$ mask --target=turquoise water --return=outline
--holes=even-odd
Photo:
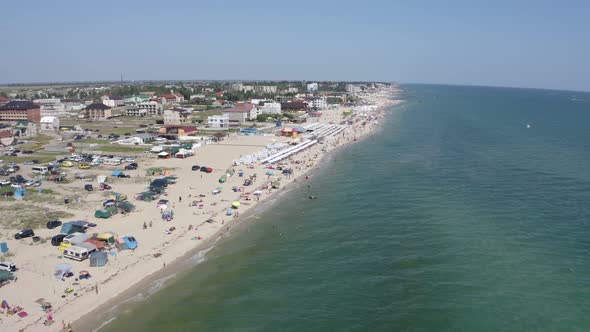
[[[217,244],[205,261],[181,276],[146,301],[131,307],[101,331],[519,331],[590,331],[590,94],[539,90],[405,85],[407,103],[394,109],[386,118],[384,130],[335,154],[312,178],[309,189],[305,184],[289,193],[273,207],[245,225],[246,229]],[[320,196],[317,200],[304,199],[310,193]]]

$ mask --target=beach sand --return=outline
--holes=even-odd
[[[221,236],[228,233],[239,222],[243,222],[269,198],[284,190],[295,179],[300,180],[304,174],[319,164],[323,156],[337,148],[353,142],[377,128],[379,124],[374,120],[355,123],[333,139],[311,147],[291,157],[290,167],[294,167],[294,174],[288,177],[284,175],[266,176],[266,165],[254,164],[251,168],[241,165],[232,167],[232,163],[242,155],[254,154],[272,142],[288,142],[288,138],[273,136],[245,136],[233,135],[218,143],[209,144],[197,149],[194,156],[186,159],[157,160],[153,156],[138,160],[140,169],[126,172],[133,176],[128,179],[117,179],[111,183],[114,191],[126,194],[136,206],[136,211],[125,215],[119,214],[105,220],[98,220],[92,215],[105,198],[104,193],[95,191],[69,212],[75,215],[67,220],[88,220],[99,225],[88,230],[93,234],[112,230],[120,236],[133,235],[140,243],[136,250],[121,251],[110,257],[106,267],[89,267],[88,260],[79,262],[57,257],[62,254],[49,243],[30,245],[31,241],[7,240],[11,251],[17,253],[11,259],[19,268],[17,281],[0,288],[1,300],[6,299],[10,305],[20,305],[28,313],[29,317],[3,316],[0,321],[0,331],[61,331],[61,321],[72,322],[73,331],[90,331],[97,328],[111,308],[141,291],[153,282],[187,266],[186,260],[207,249]],[[175,214],[171,222],[162,221],[156,202],[135,201],[132,197],[146,188],[145,170],[150,167],[173,168],[173,175],[178,177],[177,183],[168,187],[166,196]],[[250,200],[240,199],[240,193],[230,190],[235,186],[242,187],[243,180],[254,174],[258,175],[254,184],[243,189],[249,194],[273,180],[280,179],[281,187],[276,190],[264,190],[258,202],[252,194]],[[72,264],[75,275],[82,270],[88,270],[93,278],[77,281],[72,277],[62,281],[53,277],[54,266],[62,262]],[[52,304],[54,324],[48,327],[43,325],[46,316],[35,301],[41,297]],[[323,117],[311,120],[323,123],[339,123],[343,120],[342,109],[323,111]],[[384,108],[392,104],[390,93],[366,98],[380,107],[372,115],[378,117]],[[240,201],[239,218],[223,214],[234,201]],[[81,187],[80,180],[70,184],[60,186],[60,190],[75,192]],[[235,168],[236,174],[221,185],[218,180],[229,168]],[[208,174],[191,170],[191,165],[213,167],[214,173]],[[190,205],[200,194],[205,194],[203,210]],[[56,230],[39,229],[34,231],[43,238],[57,234]],[[212,195],[212,190],[220,186],[224,188],[220,194]],[[64,290],[70,286],[75,290],[64,297]],[[171,227],[177,228],[169,236],[163,232]],[[100,174],[109,174],[109,168],[102,168]],[[244,171],[244,178],[237,175],[239,169]],[[11,238],[6,231],[2,238]],[[152,226],[143,229],[144,223]],[[302,162],[295,165],[295,159]],[[207,222],[211,218],[215,221]]]

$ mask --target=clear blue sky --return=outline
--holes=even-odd
[[[590,90],[590,1],[470,1],[372,0],[306,1],[260,1],[252,0],[230,1],[160,1],[0,0],[0,83],[88,80],[118,80],[123,73],[125,79],[213,79],[382,80],[386,81],[510,86],[586,90]]]

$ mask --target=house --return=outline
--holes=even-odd
[[[30,121],[24,120],[20,120],[22,121],[18,121],[15,127],[13,127],[13,132],[15,136],[22,137],[32,137],[37,136],[38,132],[38,127],[36,123]]]
[[[258,113],[261,114],[281,114],[282,109],[281,108],[281,103],[274,102],[270,101],[265,101],[262,105],[258,106]]]
[[[307,85],[307,89],[308,93],[310,93],[317,92],[319,89],[318,83],[308,83]]]
[[[161,116],[163,113],[163,106],[157,102],[150,101],[148,102],[140,103],[136,105],[126,107],[127,116],[143,117],[148,116]]]
[[[1,96],[0,97],[0,106],[4,105],[11,101],[11,99]]]
[[[86,119],[93,120],[104,120],[111,117],[112,115],[111,107],[108,106],[102,103],[93,103],[95,104],[88,105],[84,110],[84,116]]]
[[[225,114],[224,115],[220,115],[208,116],[208,122],[207,120],[208,127],[213,128],[228,128],[229,126],[229,116]]]
[[[122,106],[125,104],[125,100],[121,97],[115,96],[103,96],[102,101],[104,105],[111,107],[115,107]]]
[[[142,103],[148,102],[150,97],[149,95],[135,95],[131,96],[128,96],[124,98],[124,104],[127,105],[136,105]]]
[[[191,111],[179,108],[173,108],[175,109],[165,110],[164,113],[164,124],[177,125],[187,124],[191,122],[190,117],[192,113]]]
[[[60,122],[58,117],[48,116],[46,116],[41,118],[40,125],[40,130],[43,131],[47,131],[56,132],[59,130],[59,126]]]
[[[160,100],[162,104],[167,104],[184,102],[184,97],[182,94],[178,93],[172,93],[170,94],[161,95]]]
[[[64,110],[67,112],[75,111],[79,111],[83,109],[86,105],[79,99],[62,99],[61,101],[64,106]]]
[[[172,138],[172,139],[176,139],[183,136],[188,136],[197,132],[197,127],[193,126],[183,126],[173,125],[169,125],[160,128],[159,131],[160,136]]]
[[[154,134],[145,133],[143,134],[137,134],[129,138],[126,138],[112,143],[114,143],[122,145],[142,145],[150,143],[154,141],[158,138],[158,136]]]
[[[249,119],[255,119],[257,114],[257,110],[252,103],[236,103],[234,107],[224,110],[223,115],[228,117],[229,121],[229,127],[238,127]],[[251,115],[255,115],[252,118]]]
[[[327,102],[327,98],[323,96],[315,96],[317,97],[312,97],[306,98],[307,103],[309,108],[315,110],[322,110],[327,109],[328,105]]]
[[[11,101],[0,107],[0,121],[14,121],[25,120],[34,122],[39,123],[41,118],[40,111],[40,106],[32,102],[28,101],[17,100],[15,101]]]
[[[55,117],[67,115],[64,104],[62,103],[60,99],[54,98],[49,99],[38,99],[33,101],[40,106],[41,117],[50,116],[55,116]]]
[[[284,111],[289,111],[293,112],[294,111],[303,111],[307,110],[308,106],[307,103],[303,102],[295,101],[291,101],[293,102],[281,103],[281,110]]]

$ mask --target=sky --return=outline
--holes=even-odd
[[[0,0],[0,84],[13,83],[119,80],[122,74],[125,80],[321,80],[374,81],[527,87],[590,91],[590,1],[499,0],[489,1],[363,0],[232,1],[144,0],[138,1]]]

